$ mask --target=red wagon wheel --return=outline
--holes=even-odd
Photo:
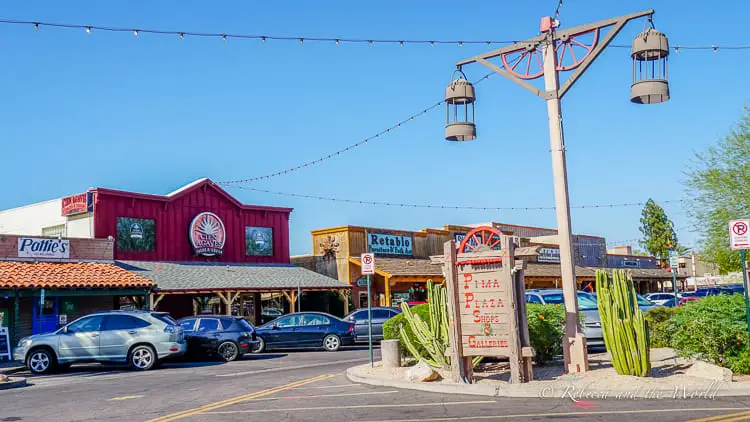
[[[458,253],[463,253],[476,252],[488,250],[501,250],[501,238],[502,234],[497,230],[491,227],[483,226],[471,230],[461,242],[458,248]]]
[[[557,57],[557,71],[568,71],[577,68],[593,50],[597,44],[599,36],[599,28],[575,34],[563,35],[556,45],[555,50]],[[523,48],[501,54],[501,59],[506,71],[521,79],[528,80],[539,78],[544,74],[543,51],[535,45],[528,45]]]

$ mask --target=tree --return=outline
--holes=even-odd
[[[685,184],[689,194],[688,213],[700,234],[701,248],[701,255],[718,264],[722,273],[740,270],[741,264],[738,253],[729,249],[728,220],[750,217],[750,107],[746,106],[744,114],[731,130],[729,135],[719,140],[717,144],[709,147],[703,152],[697,153],[692,163],[692,169],[686,173]]]
[[[661,259],[668,258],[668,251],[670,247],[677,247],[678,245],[673,223],[667,216],[663,208],[657,204],[650,197],[643,209],[640,221],[641,225],[640,230],[643,236],[643,240],[640,243],[650,254]]]

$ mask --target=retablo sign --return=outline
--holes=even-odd
[[[373,253],[363,253],[361,256],[361,266],[362,270],[361,273],[365,275],[370,275],[375,274],[375,257]]]
[[[749,234],[750,221],[748,218],[743,220],[734,220],[729,222],[730,245],[732,250],[750,249],[750,232]]]

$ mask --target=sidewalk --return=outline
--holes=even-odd
[[[0,361],[0,374],[6,375],[10,375],[21,371],[25,369],[25,366],[21,362],[17,361]]]
[[[509,384],[506,376],[499,374],[477,374],[476,384],[455,384],[445,380],[430,382],[409,382],[406,376],[407,368],[383,368],[378,361],[373,369],[367,364],[349,368],[347,372],[347,378],[353,382],[381,386],[417,390],[447,394],[463,394],[500,397],[566,398],[575,401],[618,399],[693,399],[697,398],[712,399],[718,397],[741,396],[750,396],[750,382],[742,381],[719,381],[686,375],[685,371],[690,364],[672,356],[663,355],[654,360],[655,349],[652,349],[652,377],[617,376],[606,355],[597,360],[590,359],[590,371],[581,375],[565,375],[551,366],[535,367],[535,381],[523,384]]]

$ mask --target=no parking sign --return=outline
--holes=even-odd
[[[364,275],[370,275],[375,274],[375,259],[373,253],[363,253],[361,257],[361,264],[362,271],[360,272]]]
[[[734,220],[729,222],[730,245],[732,250],[749,249],[750,247],[750,235],[749,231],[750,225],[750,220]]]

